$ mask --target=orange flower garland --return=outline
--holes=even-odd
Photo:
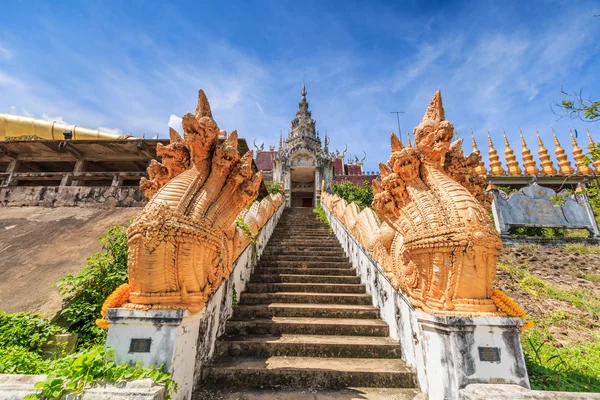
[[[493,293],[491,297],[496,307],[505,313],[509,316],[518,317],[524,319],[526,318],[526,314],[524,310],[515,302],[511,299],[504,293],[498,289],[494,289]],[[528,329],[533,328],[534,324],[531,320],[525,323],[521,328],[522,333]]]
[[[131,291],[128,283],[125,283],[116,288],[107,298],[104,303],[102,307],[101,314],[103,318],[95,321],[96,325],[104,329],[107,329],[109,324],[106,318],[106,313],[109,308],[119,307],[128,301],[129,297]]]

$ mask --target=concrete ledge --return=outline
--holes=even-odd
[[[139,187],[127,186],[116,187],[108,186],[89,187],[83,186],[12,186],[0,188],[0,207],[18,207],[29,206],[52,207],[87,207],[104,208],[127,207],[144,207],[147,201]]]
[[[145,379],[115,384],[103,384],[95,385],[85,389],[84,393],[79,395],[68,395],[63,398],[65,400],[126,400],[130,399],[139,400],[163,400],[165,397],[165,391],[163,385],[158,385],[150,379]],[[46,375],[1,374],[0,377],[0,399],[5,400],[20,400],[28,394],[40,393],[34,386],[36,383],[46,380]]]
[[[517,385],[489,384],[472,384],[459,391],[459,400],[486,400],[490,399],[507,400],[534,399],[547,400],[562,399],[600,399],[600,394],[596,393],[563,392],[543,391],[530,390]]]

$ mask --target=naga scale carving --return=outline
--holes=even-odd
[[[391,138],[391,155],[387,164],[380,164],[381,182],[373,181],[374,196],[373,207],[377,214],[369,208],[360,212],[355,204],[350,204],[336,196],[322,194],[322,201],[351,232],[387,271],[393,285],[407,294],[413,304],[427,312],[454,315],[502,315],[491,300],[501,242],[487,211],[489,200],[483,192],[485,183],[476,171],[482,158],[476,152],[465,158],[461,148],[462,140],[451,143],[454,132],[453,124],[445,120],[440,91],[433,98],[419,126],[414,129],[415,147],[404,146],[394,133]],[[380,222],[378,215],[385,221]]]
[[[242,217],[254,236],[284,201],[282,195],[272,195],[253,205],[249,211],[245,209],[257,196],[263,172],[252,173],[252,151],[240,157],[237,144],[237,132],[232,132],[227,139],[219,143],[220,130],[213,118],[207,98],[201,89],[195,115],[188,113],[183,118],[184,139],[171,128],[169,146],[158,145],[157,154],[162,157],[162,162],[153,160],[148,169],[149,178],[141,181],[140,186],[150,201],[128,229],[128,271],[131,293],[126,308],[178,308],[198,312],[204,305],[209,297],[230,274],[232,263],[251,241],[234,223],[238,216]]]

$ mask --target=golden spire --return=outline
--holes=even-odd
[[[407,146],[408,148],[412,148],[412,145],[410,137],[410,131],[407,135]]]
[[[527,146],[521,129],[519,129],[521,141],[522,149],[522,153],[523,163],[525,170],[525,175],[531,176],[535,176],[539,174],[539,170],[536,165],[536,163],[530,151]]]
[[[489,130],[487,131],[488,137],[489,152],[490,170],[490,175],[495,176],[505,175],[505,170],[503,169],[496,150],[495,149],[492,142]]]
[[[593,169],[588,165],[584,163],[585,156],[581,148],[579,147],[571,129],[569,127],[569,131],[573,147],[573,154],[578,174],[585,175],[589,175],[593,174]]]
[[[540,173],[544,176],[552,176],[557,175],[557,171],[554,167],[551,159],[540,138],[538,129],[536,131],[539,149],[538,153],[540,157],[542,173]]]
[[[475,168],[475,170],[476,174],[480,176],[485,176],[487,173],[487,169],[486,171],[485,165],[481,156],[480,150],[477,147],[472,129],[470,131],[472,139],[472,144],[473,150],[472,152],[476,154],[479,158],[479,160],[478,164]]]
[[[552,131],[556,148],[555,153],[558,161],[559,173],[561,175],[566,175],[564,176],[572,175],[575,171],[567,157],[564,150],[561,146],[555,133],[554,129],[552,127]]]
[[[504,138],[505,149],[504,153],[507,161],[507,165],[508,175],[515,176],[521,176],[522,172],[521,168],[520,168],[513,151],[507,139],[504,129],[502,129],[503,138]]]
[[[430,120],[440,122],[446,119],[445,118],[440,89],[434,95],[427,109],[421,122],[422,123]]]
[[[600,158],[599,160],[593,161],[594,170],[596,174],[599,174],[600,172]],[[589,131],[586,127],[586,131],[589,143],[590,146],[594,148],[595,144],[591,136],[590,135]]]

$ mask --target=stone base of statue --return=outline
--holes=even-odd
[[[185,310],[138,310],[122,308],[113,308],[108,310],[107,315],[110,324],[106,342],[106,346],[115,349],[118,362],[139,363],[146,367],[152,365],[159,366],[164,365],[165,370],[171,373],[173,380],[177,383],[178,389],[175,399],[190,399],[193,387],[199,329],[202,313],[191,314]]]

